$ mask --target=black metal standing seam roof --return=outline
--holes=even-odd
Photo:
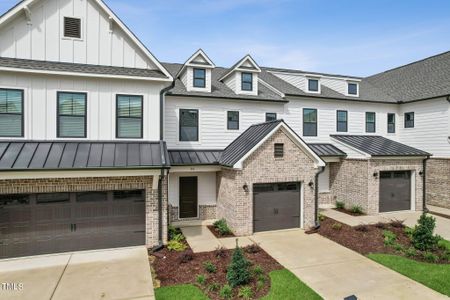
[[[323,143],[311,143],[307,145],[320,157],[329,157],[334,156],[343,157],[347,156],[347,154],[335,146],[331,144]]]
[[[241,159],[247,153],[252,149],[281,123],[284,121],[282,120],[276,120],[274,121],[266,122],[258,124],[252,125],[223,150],[220,160],[220,164],[222,165],[231,167]]]
[[[171,166],[196,165],[219,165],[219,160],[223,150],[168,150],[170,161]]]
[[[15,68],[40,71],[67,72],[85,74],[110,75],[131,77],[154,78],[159,78],[163,79],[168,77],[158,70],[138,68],[132,68],[108,66],[84,64],[46,61],[0,57],[0,67],[9,68]]]
[[[331,135],[329,136],[341,142],[359,150],[368,154],[372,156],[429,156],[432,155],[426,152],[406,145],[380,136],[360,135]]]
[[[168,159],[168,154],[165,142],[91,142],[69,141],[10,141],[6,142],[0,142],[0,171],[11,170],[74,169],[128,168],[142,168],[167,167],[171,165]]]

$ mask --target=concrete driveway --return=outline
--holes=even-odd
[[[17,286],[10,285],[8,290],[5,285],[0,286],[0,299],[28,299],[32,300],[49,299],[55,300],[78,299],[88,300],[93,299],[154,299],[153,287],[146,247],[133,247],[98,251],[89,251],[3,260],[0,260],[0,283],[13,283]]]
[[[363,256],[317,234],[307,235],[301,230],[284,231],[259,233],[251,237],[256,242],[268,253],[318,293],[325,299],[342,299],[347,296],[354,295],[361,299],[448,299],[448,298],[426,287]]]

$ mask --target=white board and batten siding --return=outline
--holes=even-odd
[[[188,177],[193,176],[198,178],[198,205],[216,205],[216,172],[184,172],[182,173],[170,173],[169,178],[169,203],[173,206],[179,207],[179,181],[180,177]]]
[[[83,92],[87,93],[87,140],[116,140],[116,94],[122,94],[139,95],[143,96],[143,140],[159,140],[159,92],[163,88],[162,84],[145,81],[75,77],[71,76],[37,75],[9,72],[0,72],[0,88],[24,89],[24,139],[35,140],[55,140],[57,135],[57,91],[74,92]]]
[[[143,53],[117,24],[110,25],[109,17],[94,0],[41,0],[33,2],[29,8],[31,12],[31,22],[26,21],[25,12],[20,12],[17,16],[0,28],[0,56],[14,58],[40,60],[124,67],[157,69],[156,65]],[[73,17],[81,19],[81,39],[63,38],[63,23],[64,17]]]

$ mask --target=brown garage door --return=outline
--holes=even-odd
[[[292,182],[294,183],[280,183],[254,184],[253,188],[254,200],[254,232],[258,232],[272,230],[276,230],[300,227],[300,183]]]
[[[411,210],[411,171],[386,171],[380,173],[379,212],[385,212],[405,210]]]
[[[14,257],[71,251],[141,245],[145,245],[145,193],[142,189],[134,191],[121,191],[43,194],[19,195],[0,195],[0,258]]]

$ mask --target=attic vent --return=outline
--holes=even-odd
[[[64,17],[64,37],[73,38],[81,38],[81,19],[78,18]]]

